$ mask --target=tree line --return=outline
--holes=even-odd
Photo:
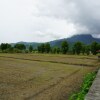
[[[54,53],[60,54],[58,53],[67,54],[75,54],[79,55],[81,53],[84,55],[85,54],[89,55],[90,53],[94,55],[96,55],[100,49],[100,44],[96,42],[94,42],[89,45],[83,44],[83,43],[78,41],[77,43],[76,41],[70,49],[70,43],[69,45],[67,41],[64,41],[62,42],[60,47],[50,47],[50,44],[49,43],[43,44],[42,43],[39,47],[38,45],[38,52],[42,53],[52,53],[56,54]],[[48,52],[46,52],[47,50],[48,49],[49,49]]]
[[[33,47],[30,45],[28,49],[26,47],[24,44],[16,44],[13,46],[10,44],[6,43],[2,43],[0,46],[0,48],[1,52],[6,53],[25,53],[32,52],[33,51]]]
[[[23,44],[15,44],[14,46],[10,46],[12,45],[7,43],[2,43],[0,46],[0,48],[1,52],[8,53],[30,53],[34,51],[40,53],[45,53],[60,54],[76,54],[78,55],[82,53],[83,55],[85,54],[89,55],[90,54],[96,55],[100,49],[100,44],[96,42],[94,42],[89,45],[83,44],[84,43],[80,42],[79,41],[74,43],[72,47],[70,47],[70,45],[67,41],[63,41],[59,47],[55,46],[57,47],[52,47],[51,48],[50,43],[43,43],[38,46],[37,49],[34,50],[32,45],[30,45],[27,49],[26,46]]]

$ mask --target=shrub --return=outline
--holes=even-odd
[[[90,73],[86,75],[83,81],[83,83],[81,87],[81,91],[79,93],[73,94],[69,100],[84,100],[85,95],[88,93],[89,89],[92,84],[92,83],[96,76],[97,71]]]

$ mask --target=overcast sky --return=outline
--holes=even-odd
[[[5,42],[9,42],[9,43],[21,41],[32,42],[44,42],[57,39],[69,37],[76,34],[85,33],[83,34],[89,33],[95,36],[100,37],[100,0],[0,0],[0,43]]]

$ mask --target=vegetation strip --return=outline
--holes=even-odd
[[[69,100],[84,100],[85,96],[88,92],[92,84],[94,79],[95,79],[97,72],[97,71],[93,72],[92,72],[88,74],[84,77],[83,83],[81,87],[81,91],[78,93],[72,95]]]
[[[63,41],[62,40],[58,46],[57,44],[54,46],[52,46],[50,42],[42,43],[41,43],[34,48],[34,45],[33,47],[31,43],[31,45],[27,45],[24,43],[18,43],[13,45],[6,43],[1,43],[0,48],[0,53],[32,53],[32,52],[36,53],[34,52],[43,54],[45,53],[46,54],[52,53],[50,54],[71,54],[76,55],[77,53],[77,55],[81,54],[85,55],[84,54],[90,55],[91,54],[95,55],[99,53],[100,53],[100,45],[97,41],[96,43],[95,41],[90,44],[85,44],[80,41],[76,41],[75,43],[71,43],[71,45],[68,41],[64,40]]]
[[[62,64],[75,65],[82,66],[86,67],[84,66],[89,67],[94,67],[94,65],[81,64],[77,64],[73,63],[75,64],[63,62],[51,61],[41,60],[35,59],[31,59],[21,58],[9,57],[4,56],[0,56],[0,57],[9,58],[17,59],[24,60],[34,61],[43,62],[56,63]]]

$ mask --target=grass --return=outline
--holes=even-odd
[[[88,73],[85,77],[82,84],[81,89],[82,90],[78,93],[72,95],[69,100],[84,100],[85,96],[88,92],[92,84],[94,79],[95,79],[97,71],[96,73],[96,71],[94,72]]]
[[[63,55],[59,55],[33,54],[0,54],[0,100],[52,100],[64,100],[68,99],[71,93],[74,92],[78,91],[82,83],[83,79],[86,74],[95,70],[96,70],[97,66],[97,60],[95,56],[89,56],[91,57],[83,56],[75,56]],[[85,62],[85,66],[84,64]]]
[[[47,62],[53,62],[58,63],[56,62],[60,63],[71,64],[75,65],[79,65],[80,63],[80,65],[91,66],[95,66],[97,63],[98,65],[97,58],[96,56],[88,56],[90,57],[86,56],[82,56],[70,55],[65,56],[67,55],[59,55],[55,54],[57,55],[47,54],[33,54],[35,55],[29,54],[24,54],[24,57],[23,54],[1,54],[1,56],[7,57],[11,57],[17,59],[15,58],[19,59],[17,58],[22,59],[26,60],[24,59],[26,59],[34,61],[40,61],[44,62],[42,61]]]

